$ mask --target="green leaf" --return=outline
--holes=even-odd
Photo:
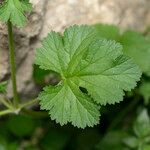
[[[45,88],[44,87],[44,92],[42,92],[39,96],[40,101],[41,99],[40,106],[41,104],[41,109],[45,109],[48,110],[52,120],[56,120],[56,122],[61,124],[62,125],[69,123],[67,122],[72,122],[73,125],[79,127],[84,128],[87,126],[92,126],[99,123],[99,115],[98,106],[92,102],[92,100],[86,95],[80,92],[77,86],[75,85],[68,86],[66,82],[64,85],[59,85],[55,87],[49,86]]]
[[[123,139],[123,141],[128,147],[134,149],[132,148],[137,148],[139,144],[139,140],[135,137],[127,137]]]
[[[105,38],[110,40],[114,40],[118,41],[118,40],[120,36],[120,32],[118,27],[114,25],[102,24],[94,24],[96,25],[92,25],[94,26],[99,37]]]
[[[3,136],[0,135],[0,150],[6,150],[7,144],[7,143]]]
[[[134,131],[137,136],[141,138],[148,136],[150,133],[150,119],[148,115],[148,113],[146,109],[143,109],[137,118],[137,119],[134,124]]]
[[[143,150],[150,150],[150,145],[145,145]]]
[[[112,131],[107,134],[105,136],[99,143],[97,146],[97,150],[129,150],[123,143],[123,139],[127,137],[128,135],[127,136],[126,132],[120,131]]]
[[[15,150],[19,149],[19,143],[17,142],[12,142],[10,143],[9,141],[9,145],[7,142],[7,150]]]
[[[61,77],[60,83],[56,86],[51,86],[44,88],[44,90],[39,96],[40,104],[42,109],[48,110],[52,119],[54,119],[62,125],[71,122],[75,126],[83,128],[87,126],[93,126],[99,122],[99,108],[97,104],[107,104],[105,103],[113,104],[122,100],[123,100],[124,90],[129,91],[134,88],[141,75],[141,73],[138,67],[130,58],[123,56],[122,50],[122,46],[120,44],[113,41],[108,41],[104,39],[98,39],[92,27],[84,25],[80,26],[74,26],[66,29],[63,36],[61,34],[54,32],[50,32],[46,38],[42,41],[42,47],[36,50],[36,56],[35,60],[36,64],[40,66],[40,68],[47,70],[52,70],[59,73]],[[83,93],[80,89],[81,87],[87,90],[88,94]]]
[[[6,81],[4,81],[0,83],[0,93],[5,93],[7,88],[8,82]]]
[[[21,27],[25,25],[27,18],[26,20],[25,12],[31,11],[32,10],[32,6],[29,2],[29,0],[5,0],[0,7],[0,20],[4,21],[2,22],[7,22],[9,20],[11,21],[13,25],[19,26]]]
[[[124,51],[125,54],[133,58],[135,62],[139,65],[143,73],[147,73],[145,74],[150,75],[150,40],[146,39],[143,35],[137,32],[132,31],[128,31],[124,33],[123,34],[120,40],[121,44],[123,45]]]
[[[19,137],[21,137],[28,136],[32,134],[36,126],[34,121],[32,117],[28,116],[20,115],[16,116],[11,116],[8,121],[7,124],[7,126],[10,132]],[[16,128],[17,126],[17,130]]]
[[[119,42],[123,45],[123,50],[126,55],[130,57],[139,65],[142,72],[150,76],[150,42],[150,38],[148,37],[144,37],[141,33],[133,31],[127,31],[122,34],[121,35],[118,27],[114,25],[100,24],[95,24],[97,25],[93,25],[96,30],[98,36],[104,38],[118,41]]]
[[[122,48],[120,44],[110,41],[105,40],[101,40],[91,45],[90,46],[87,52],[87,56],[81,61],[79,67],[77,67],[75,71],[76,73],[74,80],[74,82],[79,81],[81,87],[86,87],[91,96],[92,96],[97,103],[105,105],[106,103],[113,104],[116,102],[119,102],[123,100],[123,96],[124,94],[123,90],[128,91],[132,89],[136,86],[136,82],[139,78],[141,74],[137,65],[135,65],[131,59],[122,55]]]
[[[145,103],[146,104],[148,104],[150,99],[150,82],[142,82],[142,83],[139,89],[140,94],[144,97]]]

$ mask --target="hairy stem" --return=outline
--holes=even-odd
[[[9,46],[9,50],[10,64],[11,72],[11,76],[13,91],[13,100],[14,100],[13,102],[15,107],[17,108],[18,106],[19,100],[17,92],[16,76],[16,71],[15,56],[15,52],[14,41],[12,28],[12,24],[9,20],[7,24],[8,30]]]

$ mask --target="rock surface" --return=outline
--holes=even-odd
[[[30,0],[33,5],[34,9],[32,13],[27,15],[29,20],[25,28],[21,29],[14,29],[16,49],[17,74],[17,80],[18,88],[19,92],[25,92],[26,87],[28,82],[32,80],[32,66],[34,58],[34,50],[40,42],[43,37],[45,37],[50,30],[63,31],[65,27],[75,24],[92,24],[100,22],[102,23],[115,24],[120,26],[124,30],[128,28],[136,30],[144,31],[150,24],[150,0],[133,0],[135,1],[127,0],[68,0]],[[6,25],[0,24],[0,80],[10,78],[9,64],[8,55],[8,49]],[[8,88],[10,97],[12,94],[11,89],[11,85],[10,83]]]

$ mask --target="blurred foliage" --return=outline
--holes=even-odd
[[[34,118],[33,118],[29,116],[19,115],[15,115],[10,117],[9,118],[7,122],[8,130],[13,134],[18,137],[30,136],[33,132],[36,125],[34,121]]]
[[[8,82],[6,81],[2,81],[4,82],[0,82],[0,93],[6,93],[7,86]]]
[[[142,82],[139,89],[139,93],[144,97],[145,104],[148,104],[150,99],[150,83],[148,80],[147,82],[145,81],[143,82]]]
[[[114,25],[100,24],[95,24],[94,26],[99,37],[105,38],[109,40],[113,40],[118,41],[120,36],[120,32],[118,27]]]
[[[100,150],[111,150],[109,149],[116,150],[128,150],[124,145],[122,139],[123,141],[123,138],[127,137],[127,133],[123,131],[119,130],[121,131],[112,131],[105,135],[105,136],[100,142],[97,146],[97,149]]]

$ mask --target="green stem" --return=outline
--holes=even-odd
[[[12,24],[9,20],[7,24],[8,30],[9,45],[9,49],[10,55],[9,53],[10,59],[10,64],[11,72],[11,76],[13,91],[14,106],[17,108],[18,106],[19,100],[17,92],[16,76],[16,71],[15,56],[15,52],[14,41],[12,28]]]
[[[23,104],[18,105],[18,107],[16,108],[12,107],[14,106],[10,104],[12,103],[8,104],[10,103],[5,100],[1,99],[0,98],[0,102],[4,104],[8,109],[1,111],[0,112],[0,116],[6,115],[10,113],[18,114],[18,113],[22,112],[29,115],[37,117],[39,116],[40,118],[43,117],[41,118],[48,116],[46,112],[35,111],[27,109],[25,109],[25,107],[32,106],[36,104],[37,102],[38,104],[38,100],[36,99],[30,101]]]
[[[19,108],[21,109],[29,106],[35,105],[35,104],[39,102],[37,101],[39,100],[36,99],[32,100],[23,104],[20,104]]]
[[[6,109],[8,110],[0,111],[0,116],[6,115],[14,112],[10,109]]]
[[[0,102],[5,106],[10,109],[14,108],[12,106],[12,105],[5,100],[4,99],[0,99]]]

